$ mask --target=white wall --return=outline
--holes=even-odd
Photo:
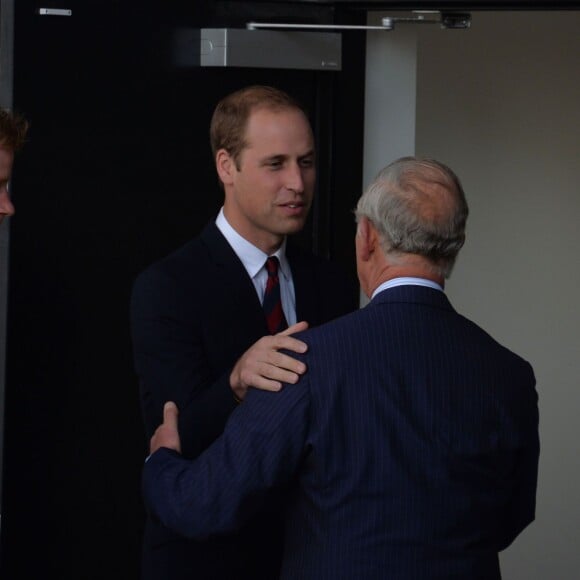
[[[417,26],[417,75],[415,153],[432,156],[450,165],[462,180],[471,208],[466,242],[446,291],[457,309],[480,324],[503,343],[529,360],[535,368],[540,399],[541,453],[536,520],[501,557],[504,580],[578,579],[580,560],[577,535],[580,528],[580,168],[580,12],[475,12],[469,31],[446,31],[430,25]],[[389,133],[366,140],[366,151],[392,150]],[[371,72],[389,84],[398,80],[384,78],[380,71]]]
[[[414,154],[415,148],[415,133],[417,78],[417,37],[413,29],[405,28],[394,33],[385,31],[367,31],[365,111],[363,177],[364,185],[370,183],[379,170],[386,164],[386,160]],[[380,24],[380,17],[375,13],[369,13],[368,24],[376,26]],[[360,303],[363,307],[368,301],[368,297],[360,290]]]

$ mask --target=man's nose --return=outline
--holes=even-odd
[[[304,181],[301,167],[297,164],[291,164],[288,168],[287,173],[286,184],[286,188],[294,191],[300,193],[304,192]]]
[[[4,187],[4,191],[0,191],[0,214],[6,216],[10,216],[14,215],[15,211],[14,206],[11,201],[8,192]]]

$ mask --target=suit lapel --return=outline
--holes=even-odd
[[[267,334],[266,324],[264,314],[253,283],[243,265],[213,221],[201,233],[201,240],[207,251],[213,279],[207,281],[212,290],[214,300],[220,300],[224,305],[237,319],[242,324],[251,324],[253,329],[246,329],[252,333]]]

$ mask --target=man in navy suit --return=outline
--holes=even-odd
[[[223,435],[194,462],[179,456],[180,441],[175,427],[178,408],[170,401],[165,407],[165,421],[154,436],[143,476],[144,497],[149,510],[171,528],[187,537],[208,537],[237,529],[277,487],[290,485],[294,491],[286,513],[286,539],[281,577],[287,579],[499,580],[498,555],[534,518],[539,449],[537,396],[532,366],[455,311],[442,290],[463,240],[468,209],[460,182],[449,168],[431,159],[401,158],[384,169],[360,199],[357,208],[356,256],[361,287],[371,300],[366,307],[330,323],[297,335],[310,347],[301,358],[309,368],[296,384],[286,386],[278,393],[250,389],[243,404],[232,414]]]
[[[244,398],[249,385],[268,390],[279,390],[283,383],[294,383],[305,370],[304,363],[290,356],[305,350],[306,345],[289,334],[330,320],[357,308],[355,287],[338,268],[293,246],[287,236],[302,230],[313,198],[316,172],[314,138],[304,110],[288,95],[272,87],[250,86],[225,97],[216,107],[210,126],[211,143],[218,175],[224,190],[224,205],[216,220],[212,221],[197,238],[145,270],[135,282],[131,304],[131,323],[136,369],[139,376],[143,414],[148,440],[162,420],[164,401],[173,400],[180,406],[179,432],[183,441],[182,456],[194,459],[220,435],[229,415]],[[187,540],[162,525],[156,517],[148,517],[143,541],[142,580],[254,580],[278,578],[281,560],[283,523],[280,510],[284,500],[272,499],[238,532],[205,540]],[[283,309],[289,328],[279,334],[269,335],[262,303],[268,276],[264,264],[268,256],[276,256],[280,262],[279,281]]]

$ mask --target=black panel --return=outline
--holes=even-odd
[[[289,0],[293,4],[315,4],[354,8],[358,10],[417,10],[421,9],[444,10],[569,10],[580,9],[580,0],[453,0]],[[270,0],[270,3],[275,2],[288,4],[288,0]],[[231,0],[235,3],[245,3],[244,0]]]
[[[316,130],[320,157],[319,186],[313,215],[299,242],[340,260],[353,271],[351,207],[361,188],[364,78],[364,34],[345,37],[344,72],[282,71],[259,69],[178,69],[171,64],[170,38],[175,27],[242,26],[249,19],[292,18],[324,23],[351,17],[347,12],[315,4],[308,7],[289,4],[147,0],[137,3],[114,0],[70,1],[73,17],[40,17],[35,11],[40,7],[64,7],[62,2],[18,0],[16,6],[14,104],[31,122],[29,140],[17,162],[12,188],[18,215],[11,219],[4,473],[0,577],[10,580],[45,578],[74,579],[137,578],[143,517],[140,495],[140,472],[146,449],[139,411],[137,383],[133,371],[128,324],[128,301],[132,280],[143,267],[190,239],[217,210],[222,201],[208,143],[209,118],[217,100],[230,91],[252,83],[275,84],[307,104]]]

